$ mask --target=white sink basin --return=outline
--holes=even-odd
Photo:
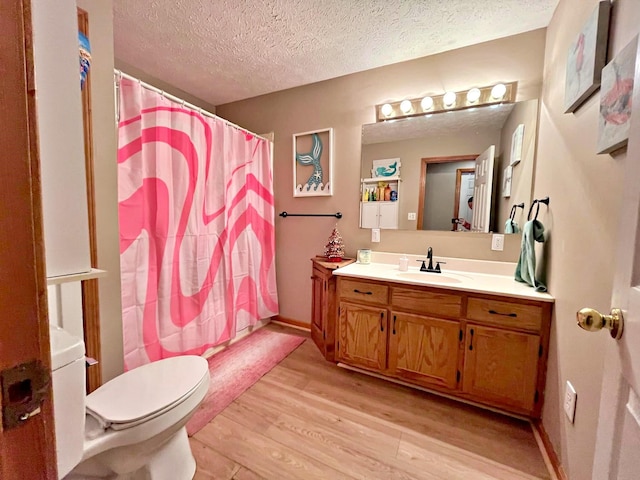
[[[470,280],[471,278],[463,275],[441,274],[426,272],[401,272],[396,274],[400,278],[408,280],[422,281],[432,283],[462,283],[463,281]]]

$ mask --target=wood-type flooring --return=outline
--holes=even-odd
[[[263,479],[284,480],[341,479],[392,480],[396,479],[455,480],[516,480],[551,479],[528,422],[523,421],[338,367],[324,359],[309,337],[305,342],[217,416],[190,440],[198,466],[195,480],[246,480]],[[281,329],[307,337],[306,333],[271,324],[264,328]]]

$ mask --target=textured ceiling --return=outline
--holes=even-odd
[[[558,0],[230,0],[114,0],[115,55],[117,59],[214,105],[218,105],[466,46],[547,26]]]

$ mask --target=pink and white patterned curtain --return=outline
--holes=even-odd
[[[122,77],[119,90],[118,178],[121,273],[125,364],[127,369],[167,357],[185,354],[198,354],[235,336],[236,332],[278,313],[275,268],[274,206],[269,142],[241,130],[221,120],[208,117],[174,102],[134,81]]]

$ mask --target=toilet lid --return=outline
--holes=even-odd
[[[138,367],[123,374],[108,382],[86,397],[86,410],[105,427],[134,422],[150,417],[181,401],[197,387],[208,373],[208,361],[198,356],[182,356],[165,359]]]

